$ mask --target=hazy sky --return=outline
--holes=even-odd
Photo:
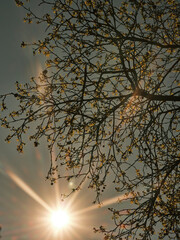
[[[44,239],[56,239],[51,228],[49,227],[47,219],[48,213],[46,209],[39,202],[44,201],[51,207],[55,207],[57,198],[57,190],[61,192],[71,187],[66,184],[61,182],[55,186],[50,186],[50,182],[44,181],[49,167],[49,156],[46,148],[46,144],[41,144],[40,148],[34,150],[33,144],[27,144],[23,155],[17,154],[15,142],[7,145],[4,141],[5,136],[8,134],[7,130],[0,128],[0,223],[2,226],[1,238],[5,240]],[[0,90],[0,94],[13,91],[15,88],[15,81],[28,82],[31,76],[36,76],[43,65],[43,61],[40,61],[41,57],[34,57],[30,48],[22,49],[20,46],[22,41],[33,40],[41,36],[42,32],[34,25],[28,25],[23,23],[24,11],[16,6],[13,0],[1,0],[0,15],[0,26],[1,30],[0,45],[1,58],[0,69],[1,76],[0,81],[1,86]],[[65,233],[63,239],[89,239],[97,240],[102,238],[98,235],[92,235],[92,226],[100,224],[107,225],[107,218],[109,213],[104,207],[95,211],[86,212],[76,219],[77,226],[72,228]],[[70,211],[78,211],[91,206],[93,199],[93,192],[88,192],[86,189],[78,194],[71,204]],[[113,196],[108,191],[104,197],[112,198]],[[32,192],[30,188],[36,193],[36,201],[32,197]],[[30,191],[31,197],[25,192]],[[42,199],[37,201],[37,196]],[[13,107],[14,102],[10,103]],[[23,190],[23,186],[26,191]]]
[[[115,206],[109,204],[117,201],[112,190],[114,187],[109,185],[103,197],[105,208],[95,208],[92,204],[94,197],[93,191],[87,190],[87,184],[85,184],[83,190],[62,203],[60,201],[60,194],[69,191],[74,183],[69,184],[65,182],[59,182],[52,187],[45,178],[49,169],[50,159],[46,143],[42,142],[38,148],[34,148],[32,143],[28,143],[25,148],[24,154],[17,153],[15,141],[9,144],[5,143],[4,138],[9,134],[6,129],[0,128],[0,224],[2,227],[2,240],[51,240],[55,239],[68,240],[98,240],[103,239],[101,235],[93,234],[93,226],[98,226],[103,225],[111,228],[112,224],[111,215],[107,208]],[[23,9],[16,7],[14,0],[1,0],[0,11],[0,27],[1,31],[0,44],[0,51],[1,55],[0,62],[0,94],[15,91],[15,81],[22,83],[28,82],[32,76],[36,77],[43,68],[44,58],[40,56],[33,56],[31,48],[21,48],[21,42],[33,41],[38,39],[43,38],[43,32],[39,25],[29,25],[24,23],[23,20],[25,13]],[[57,204],[61,204],[64,208],[68,206],[68,210],[72,213],[79,212],[79,216],[73,219],[71,227],[62,233],[55,235],[49,221],[50,215],[47,208],[55,209]],[[14,101],[9,103],[11,107],[15,106]],[[34,0],[30,0],[34,4],[39,1]]]

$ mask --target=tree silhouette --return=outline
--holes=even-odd
[[[9,143],[12,137],[16,138],[19,142],[17,149],[21,153],[25,144],[23,138],[32,126],[36,126],[29,138],[37,148],[40,138],[46,137],[48,144],[51,156],[54,148],[58,150],[55,161],[51,159],[51,163],[47,178],[53,183],[58,179],[64,178],[68,180],[75,178],[79,179],[79,183],[74,190],[78,190],[86,178],[89,182],[89,188],[95,189],[97,202],[111,179],[116,192],[124,193],[131,196],[131,204],[125,209],[121,203],[117,205],[117,209],[110,209],[113,215],[114,229],[106,229],[102,226],[94,230],[104,233],[104,239],[152,239],[154,235],[163,240],[166,236],[170,239],[179,239],[178,229],[179,219],[178,204],[180,193],[178,187],[179,182],[180,144],[179,125],[180,97],[179,66],[180,58],[180,3],[175,0],[132,0],[126,1],[100,0],[39,0],[39,8],[46,6],[47,13],[43,15],[36,15],[26,2],[16,0],[17,5],[23,7],[27,12],[25,21],[29,23],[35,22],[45,27],[45,38],[33,43],[22,42],[22,47],[29,45],[33,47],[33,54],[44,54],[46,58],[46,67],[38,79],[32,78],[30,83],[23,85],[17,82],[17,92],[1,95],[3,112],[7,107],[6,101],[9,97],[17,99],[19,107],[8,115],[1,118],[2,126],[8,128],[10,132],[6,139]]]

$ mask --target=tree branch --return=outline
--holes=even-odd
[[[137,93],[136,94],[137,96],[141,96],[146,98],[150,100],[161,101],[170,101],[174,102],[176,101],[180,101],[180,96],[170,95],[162,95],[150,94],[145,91],[146,90],[138,89]]]

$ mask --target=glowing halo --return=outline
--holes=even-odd
[[[51,215],[50,220],[52,225],[55,230],[59,230],[64,229],[68,227],[70,225],[71,221],[70,215],[67,210],[59,209],[57,210],[52,212]]]

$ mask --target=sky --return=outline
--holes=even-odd
[[[46,177],[50,164],[50,156],[48,152],[46,142],[42,142],[38,148],[34,148],[33,143],[27,143],[23,154],[19,154],[16,150],[16,141],[9,144],[5,143],[4,139],[8,134],[7,129],[0,128],[0,226],[2,226],[2,230],[0,234],[3,240],[55,240],[59,239],[64,240],[98,240],[102,239],[102,235],[93,233],[93,227],[97,227],[101,225],[106,226],[110,229],[114,226],[111,217],[111,213],[106,209],[109,207],[114,207],[118,200],[123,198],[123,194],[117,196],[113,190],[113,185],[109,184],[107,189],[101,199],[103,202],[103,207],[99,208],[98,205],[91,204],[95,198],[94,190],[87,190],[87,183],[84,184],[82,190],[74,194],[63,202],[61,200],[61,194],[71,191],[76,182],[71,182],[59,181],[51,187],[50,181],[46,181]],[[25,83],[29,81],[31,77],[37,77],[43,69],[45,59],[41,56],[33,56],[32,48],[21,48],[21,42],[31,42],[43,38],[43,30],[40,26],[35,24],[29,25],[23,22],[23,18],[26,14],[24,10],[16,6],[13,0],[1,0],[0,15],[0,27],[1,31],[0,44],[0,51],[1,55],[0,62],[0,95],[6,93],[15,91],[15,82]],[[70,223],[63,229],[56,231],[51,222],[51,213],[60,207],[68,211],[70,215]],[[8,102],[12,109],[15,105],[15,102]],[[39,1],[33,0],[31,1],[34,5]],[[121,205],[122,207],[129,203],[127,201]]]
[[[70,189],[74,183],[59,182],[52,186],[45,179],[47,173],[49,169],[49,154],[47,150],[47,146],[45,142],[38,148],[34,148],[32,144],[28,143],[23,154],[17,153],[15,141],[9,144],[5,143],[4,139],[8,133],[6,129],[0,128],[0,224],[2,227],[1,235],[3,240],[15,240],[36,239],[40,240],[57,239],[76,239],[97,240],[102,239],[102,236],[93,233],[92,228],[99,225],[111,226],[112,222],[110,213],[105,207],[99,208],[93,205],[94,196],[93,191],[89,192],[85,183],[83,190],[74,195],[64,202],[60,202],[60,194]],[[0,26],[1,30],[0,47],[1,56],[0,61],[0,94],[14,91],[16,81],[23,83],[28,82],[30,78],[38,75],[43,67],[43,58],[39,56],[34,57],[31,48],[24,49],[20,47],[22,41],[32,41],[42,36],[42,31],[35,25],[28,25],[22,22],[25,15],[24,10],[15,6],[14,0],[1,0],[0,15]],[[57,208],[60,205],[63,209],[67,208],[69,212],[73,215],[71,225],[59,232],[54,231],[50,223],[50,211]],[[117,201],[116,196],[112,195],[112,191],[107,191],[104,195],[104,206],[110,207],[114,205],[110,204]],[[11,106],[15,105],[12,101]]]

